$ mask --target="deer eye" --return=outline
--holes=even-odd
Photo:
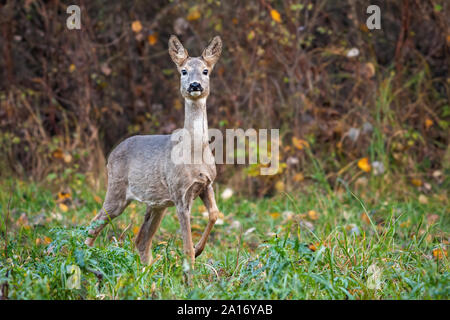
[[[184,68],[182,71],[182,75],[187,75],[187,72]]]
[[[208,74],[208,70],[206,69],[204,69],[203,72],[204,75],[207,75]]]

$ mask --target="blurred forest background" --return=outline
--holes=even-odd
[[[220,35],[224,43],[223,54],[211,77],[212,89],[208,104],[209,128],[281,128],[280,173],[273,176],[259,176],[257,166],[221,165],[217,180],[248,196],[266,196],[276,192],[297,190],[312,181],[319,180],[334,188],[342,181],[364,185],[372,175],[380,176],[385,186],[409,184],[419,188],[430,189],[429,181],[442,185],[449,168],[450,81],[448,76],[450,35],[448,22],[450,5],[449,1],[429,0],[367,1],[361,0],[231,1],[76,1],[8,0],[0,5],[0,172],[2,178],[10,177],[27,178],[57,186],[73,183],[104,189],[106,158],[112,148],[126,137],[137,134],[167,134],[183,125],[184,109],[179,90],[179,76],[167,52],[167,44],[170,34],[177,34],[192,56],[197,56],[214,35]],[[71,3],[81,6],[81,30],[68,30],[66,9]],[[381,7],[381,30],[368,30],[366,9],[371,3]]]

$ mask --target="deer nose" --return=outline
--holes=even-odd
[[[200,83],[196,82],[192,82],[189,86],[188,90],[189,92],[196,91],[203,91],[203,89]]]

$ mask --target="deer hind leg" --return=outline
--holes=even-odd
[[[156,232],[159,227],[166,210],[166,208],[152,208],[148,205],[144,221],[135,240],[135,243],[140,256],[141,262],[144,264],[150,265],[152,261],[151,246],[153,238]]]
[[[126,199],[126,185],[119,183],[112,183],[109,184],[104,203],[101,210],[91,222],[91,226],[95,222],[99,221],[100,222],[97,226],[89,228],[88,237],[85,241],[85,245],[92,246],[96,238],[106,225],[109,222],[121,214],[128,205],[130,201]]]
[[[204,248],[209,235],[218,217],[219,211],[217,207],[214,195],[214,191],[211,185],[210,185],[199,195],[208,211],[209,215],[209,220],[207,225],[203,233],[201,238],[195,247],[195,257],[199,256],[202,252]]]

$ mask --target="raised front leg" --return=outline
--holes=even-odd
[[[135,243],[140,256],[141,262],[144,264],[150,265],[152,261],[152,257],[151,250],[152,239],[156,232],[159,227],[163,217],[166,210],[165,208],[152,208],[148,206],[144,221],[135,240]]]
[[[208,211],[209,215],[209,220],[207,225],[203,233],[201,238],[195,247],[195,257],[201,254],[205,246],[207,240],[212,228],[214,225],[218,217],[219,211],[216,204],[214,193],[214,191],[211,185],[210,185],[199,195]]]
[[[99,234],[107,224],[107,223],[111,221],[122,213],[128,204],[129,203],[125,201],[123,202],[108,203],[106,202],[104,203],[101,210],[91,222],[91,226],[95,222],[99,221],[101,223],[95,227],[91,228],[88,233],[88,237],[85,241],[85,244],[92,247],[95,240]]]

